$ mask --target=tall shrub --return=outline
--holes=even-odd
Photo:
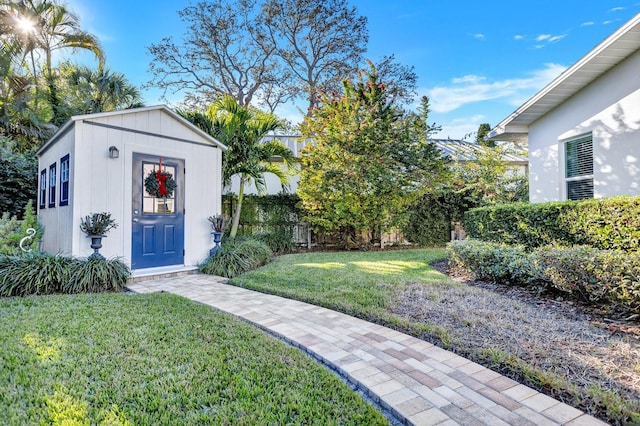
[[[524,245],[531,248],[552,244],[568,246],[575,245],[584,245],[602,249],[616,249],[628,251],[640,251],[640,197],[621,196],[602,199],[532,204],[514,204],[482,207],[470,210],[465,215],[464,226],[469,236],[482,240]]]

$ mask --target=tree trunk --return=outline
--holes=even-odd
[[[233,219],[232,226],[230,233],[230,238],[235,238],[238,230],[241,210],[243,200],[245,179],[243,174],[240,177],[240,185],[238,195],[238,199]]]

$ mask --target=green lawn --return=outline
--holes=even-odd
[[[235,285],[299,300],[347,313],[354,316],[396,327],[406,331],[418,333],[425,330],[446,340],[445,331],[437,326],[413,323],[390,313],[388,307],[393,303],[397,293],[410,283],[417,282],[436,285],[449,279],[446,276],[432,269],[429,265],[433,261],[446,258],[445,249],[416,249],[414,250],[393,250],[370,252],[319,252],[281,256],[265,266],[235,278],[230,282]]]
[[[580,315],[569,305],[562,310],[552,301],[532,298],[524,289],[518,297],[516,288],[500,291],[454,281],[429,267],[432,261],[446,257],[442,248],[368,252],[321,252],[280,256],[265,266],[232,279],[231,284],[303,301],[337,310],[411,334],[462,355],[613,424],[640,424],[640,339],[634,333],[612,333],[606,324]]]
[[[3,424],[16,425],[36,424],[99,425],[280,424],[334,424],[357,425],[387,424],[387,420],[334,375],[298,351],[242,322],[205,306],[168,294],[133,295],[119,294],[97,294],[93,295],[64,295],[0,299],[0,411]]]

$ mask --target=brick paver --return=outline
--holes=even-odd
[[[128,287],[131,291],[142,293],[166,291],[208,305],[241,318],[305,351],[333,369],[392,414],[395,422],[410,425],[563,425],[601,426],[606,424],[584,413],[457,355],[405,334],[324,308],[228,285],[223,278],[197,274],[158,279],[130,283]]]

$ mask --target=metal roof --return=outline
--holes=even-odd
[[[520,142],[527,142],[528,136],[528,127],[534,122],[562,103],[640,49],[640,12],[602,42],[581,59],[565,71],[521,106],[513,113],[498,124],[488,135],[487,139]]]
[[[430,139],[443,154],[443,155],[455,160],[463,162],[470,161],[476,161],[478,154],[487,150],[487,148],[479,145],[461,140],[443,139]],[[502,154],[502,160],[506,163],[516,165],[528,165],[528,160],[526,157],[513,154]]]

